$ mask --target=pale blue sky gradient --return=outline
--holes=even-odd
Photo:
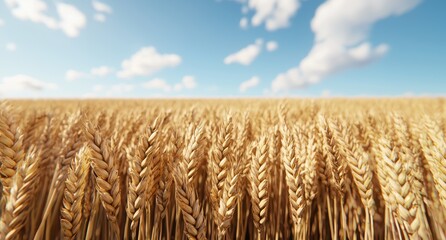
[[[387,44],[390,48],[383,57],[362,67],[352,68],[330,75],[318,83],[297,89],[293,88],[271,95],[271,84],[277,75],[299,65],[300,61],[308,54],[314,43],[314,34],[310,25],[316,10],[325,1],[315,0],[301,1],[301,7],[291,19],[288,27],[272,31],[266,30],[264,25],[243,29],[238,25],[243,16],[241,3],[234,1],[191,0],[111,1],[102,0],[114,10],[103,23],[94,20],[95,11],[90,1],[65,1],[80,10],[88,20],[77,37],[69,37],[61,31],[48,28],[44,25],[15,18],[4,1],[0,2],[0,18],[4,22],[0,29],[0,82],[11,76],[25,75],[46,83],[50,87],[34,91],[23,89],[5,92],[0,90],[1,97],[43,97],[47,98],[104,97],[253,97],[276,96],[311,97],[328,96],[367,96],[446,95],[446,0],[425,0],[403,15],[386,18],[373,25],[367,40],[374,45]],[[181,63],[175,67],[166,68],[147,76],[139,76],[128,79],[120,79],[115,75],[121,68],[121,63],[143,48],[152,46],[161,54],[175,54],[181,57]],[[225,65],[224,58],[251,44],[255,44],[256,39],[263,39],[264,46],[268,41],[276,41],[279,47],[276,51],[268,52],[263,48],[258,57],[248,66],[237,64]],[[69,69],[88,73],[92,67],[109,66],[114,72],[105,77],[87,77],[68,82],[64,76]],[[164,80],[170,87],[169,91],[142,88],[143,83],[157,78]],[[194,76],[196,86],[176,92],[173,87],[185,76]],[[256,75],[260,80],[259,84],[243,92],[239,90],[240,84]],[[57,16],[54,4],[62,1],[47,1],[49,16]],[[111,90],[114,86],[122,86],[127,85],[129,91]],[[15,51],[8,50],[6,46],[12,42],[16,45]],[[245,16],[252,17],[252,11]]]

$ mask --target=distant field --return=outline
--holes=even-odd
[[[126,100],[76,101],[13,101],[0,103],[0,177],[2,188],[0,207],[0,239],[309,239],[446,239],[446,99],[268,100]]]

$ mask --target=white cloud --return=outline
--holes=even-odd
[[[167,92],[168,92],[171,90],[171,86],[164,80],[162,79],[156,78],[154,79],[149,81],[142,84],[143,87],[147,89],[154,90],[161,90]]]
[[[99,66],[101,67],[92,68],[90,72],[92,76],[104,77],[112,73],[113,71],[114,70],[106,66]]]
[[[111,14],[113,10],[112,9],[110,6],[102,2],[97,1],[93,1],[92,3],[93,7],[96,11],[95,16],[94,14],[94,19],[99,22],[105,22],[107,18],[106,14]]]
[[[278,49],[278,43],[275,41],[269,41],[268,43],[267,41],[266,48],[269,52],[272,52]]]
[[[316,10],[316,14],[311,23],[312,30],[315,34],[315,43],[309,54],[301,61],[299,66],[291,69],[284,73],[278,75],[274,80],[272,84],[272,90],[276,92],[282,90],[302,87],[319,82],[328,76],[337,72],[351,68],[362,66],[380,58],[387,53],[389,47],[385,44],[380,44],[377,46],[373,46],[367,41],[370,30],[374,23],[387,17],[400,15],[414,8],[421,1],[419,0],[331,0],[325,2]]]
[[[162,54],[158,53],[154,47],[144,47],[137,52],[129,59],[124,60],[122,63],[122,70],[117,73],[119,78],[129,78],[137,76],[147,76],[152,74],[165,68],[174,67],[180,64],[182,60],[181,57],[175,54]]]
[[[245,17],[241,19],[239,25],[240,23],[240,27],[243,29],[246,29],[248,26],[248,19]]]
[[[40,0],[5,0],[6,4],[10,10],[13,16],[21,20],[31,21],[33,22],[42,24],[51,29],[59,29],[63,31],[67,36],[72,37],[77,37],[79,34],[81,29],[85,27],[86,23],[86,19],[85,15],[74,6],[69,4],[63,3],[56,3],[57,12],[60,19],[61,20],[57,20],[53,17],[47,15],[48,6],[44,1]]]
[[[100,13],[96,13],[94,16],[94,19],[99,22],[104,22],[106,21],[106,17],[105,15]]]
[[[4,26],[4,20],[0,19],[0,27]]]
[[[235,53],[231,54],[224,59],[224,63],[227,64],[231,64],[236,63],[247,66],[251,64],[257,57],[260,53],[263,45],[263,41],[260,39],[255,42],[255,43],[248,46],[242,49]]]
[[[1,82],[0,83],[0,92],[1,94],[5,94],[10,92],[31,91],[35,91],[33,92],[40,91],[50,89],[54,89],[58,87],[54,84],[49,83],[42,81],[30,76],[22,74],[12,76],[3,78]]]
[[[92,4],[94,9],[98,12],[111,14],[112,12],[112,8],[108,5],[102,2],[97,1],[93,1]]]
[[[11,51],[12,52],[16,51],[17,47],[15,43],[11,42],[9,43],[7,43],[5,47],[7,51]]]
[[[260,83],[260,80],[256,75],[248,80],[241,83],[239,87],[240,92],[245,92],[249,89],[255,87]]]
[[[181,82],[174,85],[174,89],[175,91],[179,91],[183,89],[194,89],[197,85],[196,81],[194,76],[184,76],[181,81]]]
[[[67,36],[72,37],[76,37],[79,35],[80,31],[83,27],[85,27],[87,21],[85,15],[81,12],[74,6],[69,4],[62,3],[58,3],[57,6],[57,10],[61,19],[59,25],[61,29]]]
[[[34,22],[43,24],[51,29],[57,29],[58,25],[57,21],[53,18],[45,14],[47,10],[47,5],[44,1],[40,0],[5,0],[6,5],[9,7],[13,16],[21,20],[26,20]]]
[[[75,70],[69,69],[65,74],[65,79],[68,81],[74,81],[83,78],[85,78],[89,75],[85,73]]]
[[[300,7],[300,3],[299,0],[248,0],[247,5],[243,6],[242,11],[243,13],[247,13],[247,7],[255,12],[254,16],[252,17],[251,22],[253,26],[258,26],[265,23],[266,29],[270,31],[274,31],[279,29],[289,27],[291,19],[296,13]]]

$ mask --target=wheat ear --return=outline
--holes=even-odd
[[[113,226],[113,230],[118,238],[120,234],[118,223],[118,215],[120,210],[121,196],[120,183],[118,171],[116,167],[113,151],[110,150],[110,142],[103,140],[98,130],[90,125],[87,125],[85,134],[91,150],[91,166],[93,170],[95,179],[95,187],[99,194],[101,203],[105,210],[107,218]]]
[[[424,133],[420,139],[420,143],[422,147],[423,153],[427,161],[429,169],[432,174],[434,181],[435,187],[439,193],[441,205],[446,209],[446,145],[445,136],[441,129],[437,123],[431,119],[425,117],[425,127],[426,133]]]
[[[268,211],[269,195],[269,175],[268,162],[269,162],[267,158],[268,154],[268,143],[267,138],[268,137],[264,136],[259,139],[256,147],[255,156],[253,156],[251,163],[250,179],[251,185],[251,202],[253,218],[254,224],[258,232],[258,235],[261,236],[264,232],[265,223],[267,218]]]
[[[223,190],[222,198],[220,199],[218,211],[219,216],[217,222],[218,229],[220,238],[224,237],[227,231],[230,226],[238,201],[239,193],[238,194],[239,187],[238,185],[240,177],[240,167],[236,165],[232,167],[227,176],[224,189]]]
[[[155,147],[154,147],[157,134],[157,130],[151,127],[149,127],[146,134],[141,138],[138,146],[135,150],[134,158],[129,165],[129,182],[127,198],[127,214],[131,221],[132,238],[136,238],[137,230],[141,216],[145,207],[147,182],[149,178],[149,163],[153,158]]]
[[[364,234],[364,239],[374,239],[373,226],[373,219],[376,209],[375,202],[373,196],[373,187],[372,180],[373,174],[369,162],[369,157],[362,149],[359,143],[349,136],[347,127],[339,125],[333,122],[330,122],[330,127],[332,130],[335,137],[337,146],[341,153],[346,159],[355,185],[361,199],[362,204],[366,209],[366,231]]]
[[[419,221],[416,217],[417,210],[414,205],[415,197],[410,190],[410,185],[408,180],[407,171],[401,159],[399,159],[397,154],[394,149],[392,142],[384,137],[381,137],[380,142],[380,154],[381,161],[384,161],[384,169],[388,178],[387,183],[389,186],[385,189],[390,192],[390,206],[392,210],[396,211],[399,223],[402,227],[403,234],[407,234],[408,236],[417,238],[420,237],[414,229],[418,228]]]
[[[1,183],[3,187],[2,196],[0,207],[3,211],[4,204],[7,197],[8,197],[12,182],[12,178],[16,173],[18,164],[23,160],[25,155],[23,149],[23,136],[20,129],[17,125],[13,115],[12,116],[9,110],[9,106],[0,106],[5,108],[0,112],[0,164],[1,162],[0,171],[0,177]]]
[[[67,174],[67,178],[65,182],[64,196],[61,211],[61,226],[64,239],[75,239],[79,232],[83,218],[84,200],[85,193],[89,179],[89,174],[91,154],[88,148],[84,145],[76,155],[74,161],[72,162]]]
[[[202,146],[204,134],[203,129],[203,124],[201,124],[195,128],[193,124],[189,126],[187,136],[189,136],[188,142],[186,146],[183,151],[183,160],[187,167],[187,180],[189,184],[193,184],[195,182],[198,172],[200,164],[199,159],[200,161],[199,150],[198,152],[199,146]]]
[[[39,173],[40,155],[33,146],[32,146],[27,154],[24,161],[19,168],[13,178],[13,180],[10,194],[7,201],[5,211],[2,216],[0,226],[0,238],[6,240],[23,238],[22,231],[27,221],[28,214],[32,203],[34,199],[35,189]]]
[[[281,159],[285,170],[285,175],[286,181],[288,188],[288,195],[291,213],[293,224],[294,235],[297,237],[298,226],[301,218],[305,203],[304,188],[301,177],[298,174],[296,152],[295,144],[292,132],[288,128],[285,124],[281,129],[282,139]]]
[[[188,185],[186,175],[186,171],[183,164],[179,164],[174,176],[175,182],[175,196],[176,202],[181,210],[183,216],[184,226],[184,230],[189,239],[206,239],[206,220],[199,202],[196,191],[193,190],[192,186]]]

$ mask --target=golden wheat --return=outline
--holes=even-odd
[[[0,180],[1,184],[0,219],[0,239],[276,239],[446,239],[446,120],[444,99],[337,100],[195,100],[13,101],[0,103]]]

